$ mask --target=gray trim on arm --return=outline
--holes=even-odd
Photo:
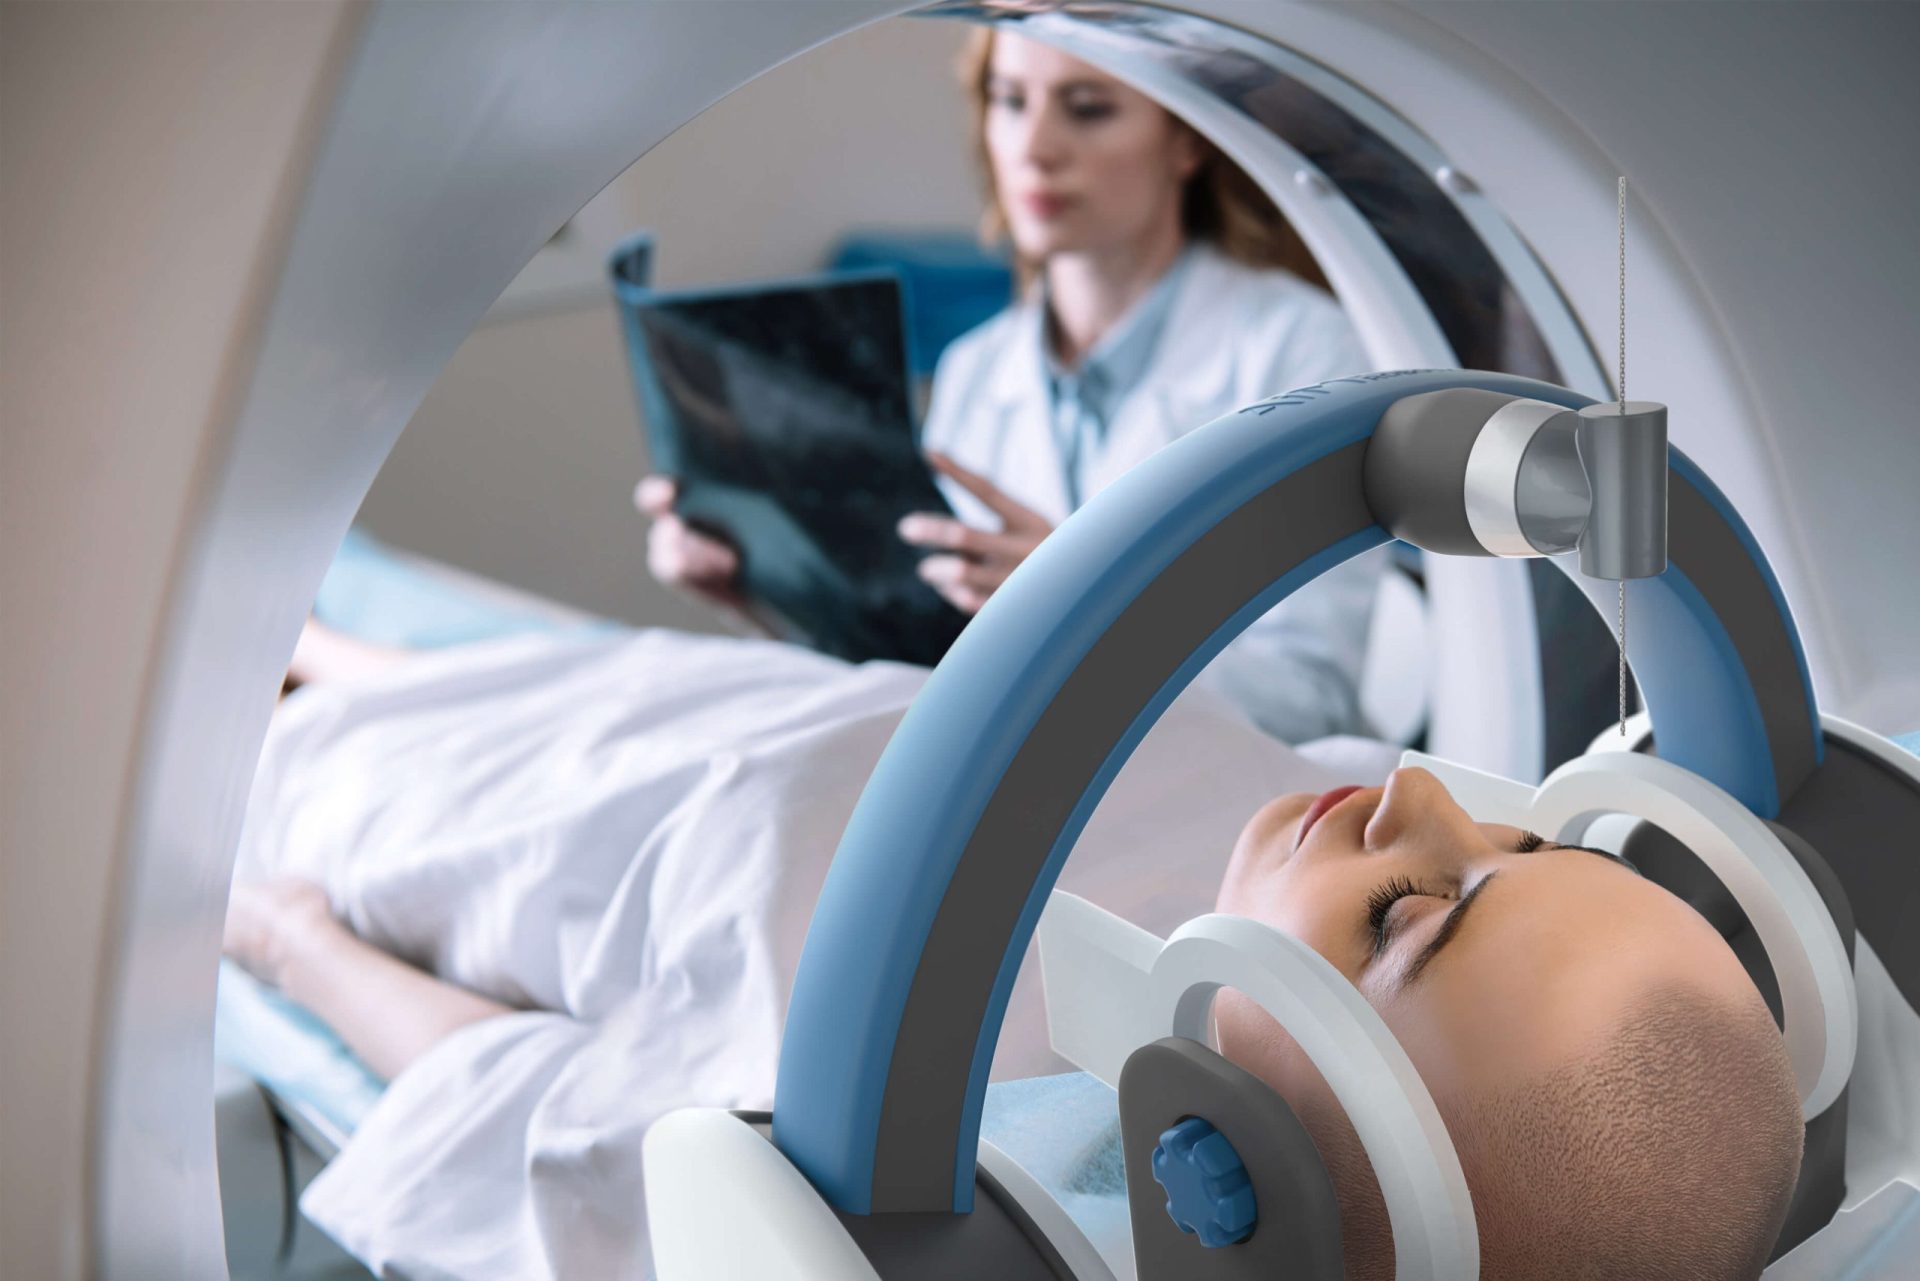
[[[1361,475],[1367,444],[1359,442],[1329,454],[1255,497],[1198,540],[1128,606],[1081,662],[1029,735],[982,815],[939,908],[902,1017],[877,1137],[873,1199],[874,1212],[924,1207],[948,1197],[957,1155],[951,1145],[932,1145],[928,1136],[958,1136],[976,1044],[981,1036],[998,1037],[998,1022],[986,1018],[1000,963],[1056,838],[1125,733],[1185,660],[1250,601],[1308,558],[1375,523],[1362,497]],[[911,1047],[913,1063],[900,1062],[900,1050]]]

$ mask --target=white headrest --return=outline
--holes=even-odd
[[[1837,925],[1803,867],[1764,822],[1718,786],[1668,761],[1635,752],[1605,752],[1578,757],[1557,769],[1537,788],[1409,750],[1401,763],[1430,769],[1474,820],[1526,827],[1551,840],[1580,843],[1589,827],[1604,816],[1622,814],[1657,825],[1698,857],[1734,897],[1764,949],[1781,993],[1784,1035],[1807,1120],[1818,1115],[1835,1101],[1852,1072],[1859,1016],[1852,973]]]
[[[1052,1044],[1062,1055],[1117,1089],[1121,1068],[1134,1049],[1171,1034],[1207,1044],[1212,1000],[1221,987],[1232,987],[1256,1002],[1286,1029],[1326,1080],[1355,1129],[1379,1183],[1389,1215],[1399,1281],[1468,1281],[1479,1274],[1478,1240],[1469,1189],[1446,1128],[1419,1074],[1375,1010],[1341,973],[1305,943],[1263,924],[1236,916],[1207,915],[1185,923],[1167,942],[1083,900],[1056,890],[1038,928]]]

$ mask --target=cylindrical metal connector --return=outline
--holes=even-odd
[[[1652,577],[1664,572],[1667,564],[1668,455],[1666,406],[1655,402],[1599,403],[1579,410],[1576,439],[1580,461],[1591,489],[1591,508],[1579,544],[1582,572],[1590,577],[1618,580]]]

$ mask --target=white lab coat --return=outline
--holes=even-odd
[[[1203,244],[1195,245],[1147,372],[1121,403],[1100,443],[1082,450],[1079,489],[1090,497],[1138,462],[1182,435],[1244,405],[1277,393],[1373,368],[1335,299],[1285,271],[1253,269]],[[1288,742],[1365,731],[1359,708],[1360,674],[1383,555],[1375,551],[1323,576],[1260,618],[1209,666],[1197,681],[1226,696],[1261,728]],[[1069,514],[1069,487],[1052,428],[1042,345],[1043,308],[1030,296],[954,342],[938,362],[923,443],[986,475],[1014,498],[1057,523]],[[994,529],[997,518],[972,496],[945,486],[957,513],[970,523]]]

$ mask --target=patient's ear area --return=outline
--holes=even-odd
[[[1424,1083],[1457,1148],[1479,1209],[1518,1206],[1508,1214],[1479,1217],[1488,1259],[1528,1258],[1531,1241],[1512,1229],[1539,1209],[1505,1180],[1515,1158],[1510,1133],[1537,1129],[1548,1166],[1591,1149],[1597,1122],[1574,1110],[1562,1128],[1526,1111],[1548,1083],[1583,1080],[1616,1067],[1624,1030],[1666,1007],[1758,1015],[1747,1021],[1773,1035],[1759,991],[1719,931],[1686,902],[1617,860],[1534,838],[1518,826],[1474,822],[1430,773],[1411,770],[1320,818],[1297,847],[1289,829],[1313,798],[1279,798],[1248,829],[1220,898],[1220,910],[1258,919],[1292,934],[1340,969],[1377,1010]],[[1391,1276],[1390,1234],[1373,1172],[1324,1080],[1280,1024],[1246,996],[1224,989],[1213,1005],[1219,1052],[1273,1087],[1306,1125],[1334,1177],[1350,1264],[1365,1259],[1358,1275]],[[1383,950],[1368,933],[1368,900],[1395,876],[1418,888],[1398,899],[1396,929]],[[1435,944],[1448,917],[1454,920],[1442,946],[1413,974],[1412,959]],[[1348,1219],[1373,1225],[1369,1231],[1348,1232]],[[1508,1266],[1496,1276],[1538,1275]]]
[[[1515,856],[1503,901],[1489,893],[1445,953],[1413,984],[1394,982],[1392,961],[1359,974],[1356,984],[1383,1019],[1424,1083],[1457,1149],[1476,1196],[1497,1195],[1505,1154],[1489,1146],[1483,1128],[1512,1100],[1526,1100],[1543,1081],[1573,1079],[1606,1059],[1622,1028],[1665,992],[1679,989],[1700,996],[1759,1005],[1758,994],[1716,932],[1681,902],[1662,910],[1663,890],[1589,854],[1563,853],[1539,857]],[[1343,1236],[1350,1260],[1367,1259],[1359,1275],[1391,1276],[1389,1234],[1377,1181],[1352,1128],[1320,1074],[1275,1019],[1238,991],[1222,990],[1214,1003],[1216,1045],[1223,1056],[1267,1082],[1299,1116],[1329,1166],[1341,1204]],[[1565,1135],[1570,1146],[1587,1140],[1577,1126]],[[1497,1231],[1501,1220],[1481,1218],[1482,1231]],[[1372,1225],[1370,1230],[1349,1231],[1347,1220]]]
[[[1321,1073],[1280,1024],[1240,991],[1224,987],[1214,999],[1215,1046],[1223,1056],[1260,1078],[1283,1099],[1308,1132],[1332,1180],[1339,1205],[1342,1246],[1348,1281],[1385,1281],[1394,1274],[1391,1224],[1377,1178],[1356,1130]]]

